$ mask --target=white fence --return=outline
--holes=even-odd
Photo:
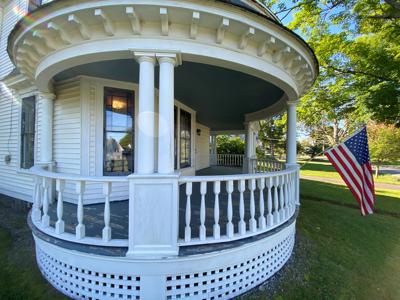
[[[298,194],[298,169],[288,169],[282,171],[267,173],[212,176],[182,176],[178,179],[180,186],[181,216],[174,216],[180,221],[181,234],[177,235],[178,246],[183,246],[218,243],[241,239],[264,233],[282,224],[291,218],[295,212]],[[111,227],[110,199],[113,183],[134,180],[127,177],[88,177],[50,172],[40,168],[33,168],[30,172],[35,177],[34,201],[32,211],[32,222],[38,229],[51,236],[61,239],[78,243],[101,246],[124,247],[128,246],[128,239],[113,239]],[[104,211],[95,221],[93,217],[85,218],[84,211],[85,201],[84,197],[85,187],[90,182],[100,183],[103,187]],[[63,194],[66,183],[74,185],[77,196],[75,230],[75,234],[65,231],[64,208]],[[94,236],[86,236],[85,225],[95,225],[88,222],[103,223],[103,229]],[[50,190],[55,182],[58,200],[53,204]],[[56,205],[56,216],[54,220],[50,220],[49,205]],[[72,224],[70,215],[68,221]]]
[[[244,155],[242,154],[210,154],[210,165],[218,166],[237,167],[242,167],[243,165],[244,159]]]
[[[184,237],[179,241],[181,246],[231,241],[248,237],[263,233],[276,227],[290,219],[295,211],[297,200],[296,195],[298,173],[297,169],[288,169],[288,170],[272,173],[219,176],[193,176],[181,177],[179,182],[185,185],[186,200]],[[194,228],[192,224],[194,215],[192,198],[201,200],[197,204],[200,208],[197,222],[199,227],[195,236],[192,232]],[[206,213],[212,213],[214,222],[206,225]],[[195,195],[193,187],[195,183],[200,184],[199,194]],[[213,207],[207,206],[206,198],[211,199]],[[219,205],[224,196],[224,206]],[[211,193],[212,197],[206,197],[207,193]],[[220,218],[223,210],[224,217]]]
[[[79,243],[95,245],[112,246],[128,246],[127,240],[119,239],[112,239],[112,233],[110,225],[111,218],[110,207],[110,197],[113,183],[120,182],[128,182],[127,177],[114,177],[110,176],[96,177],[84,177],[75,175],[51,172],[38,167],[36,167],[30,170],[35,175],[32,215],[32,221],[37,228],[54,237]],[[92,182],[101,183],[103,187],[104,207],[104,226],[100,237],[90,237],[86,236],[84,220],[84,197],[85,187],[88,182]],[[64,203],[63,199],[66,183],[75,185],[75,190],[78,199],[76,207],[76,219],[75,235],[70,233],[65,232],[64,209]],[[49,213],[50,205],[56,205],[56,212],[57,218],[54,227],[50,226],[50,217]],[[55,181],[58,201],[54,204],[51,195],[51,189]]]
[[[253,173],[258,173],[273,172],[280,171],[285,169],[285,164],[281,162],[275,160],[267,159],[260,159],[256,158],[258,159],[251,159],[250,162],[252,167]]]

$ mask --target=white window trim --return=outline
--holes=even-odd
[[[13,99],[10,100],[12,101],[16,100],[18,107],[18,115],[17,122],[18,120],[17,131],[17,139],[16,148],[17,146],[16,153],[17,157],[16,158],[16,168],[17,172],[23,172],[27,170],[21,167],[21,133],[22,125],[21,127],[22,117],[22,103],[23,99],[34,96],[35,98],[35,121],[34,128],[35,126],[34,141],[34,165],[39,161],[38,154],[38,122],[39,120],[38,115],[39,111],[38,90],[29,89],[21,91],[15,95],[13,93]],[[12,124],[9,125],[12,126]]]

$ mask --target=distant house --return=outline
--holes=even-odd
[[[264,282],[281,268],[291,255],[295,238],[295,225],[299,202],[298,168],[296,162],[296,105],[299,98],[313,83],[317,75],[317,61],[310,47],[298,36],[283,26],[275,16],[257,0],[198,1],[192,0],[161,1],[61,0],[50,1],[2,0],[0,4],[1,27],[0,54],[0,193],[33,203],[29,221],[35,239],[37,262],[44,277],[61,292],[75,299],[227,299],[239,295]],[[256,159],[258,121],[280,113],[287,110],[287,164]],[[220,134],[246,134],[246,154],[219,155],[216,150],[216,137]]]

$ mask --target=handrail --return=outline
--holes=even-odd
[[[193,176],[181,176],[179,180],[180,183],[189,182],[213,181],[217,181],[240,180],[244,180],[264,178],[274,177],[276,176],[289,174],[293,172],[293,169],[286,169],[288,170],[284,170],[273,172],[260,173],[248,174],[222,175],[215,175]]]
[[[59,173],[48,171],[34,165],[31,169],[22,171],[24,174],[28,174],[40,176],[49,178],[53,179],[57,179],[73,181],[79,181],[96,182],[100,183],[105,182],[124,182],[128,180],[127,176],[83,176],[76,174],[63,173]]]

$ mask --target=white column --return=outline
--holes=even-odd
[[[139,174],[149,174],[154,173],[154,160],[155,146],[154,140],[155,136],[154,97],[154,70],[155,60],[154,55],[146,54],[135,54],[140,65],[139,84],[138,119],[138,144],[137,148],[138,154],[137,170],[135,171]]]
[[[299,166],[297,163],[297,154],[296,133],[297,129],[296,124],[296,109],[297,101],[291,101],[287,103],[287,135],[286,164],[286,168],[293,168],[297,169],[296,174],[294,181],[295,197],[295,203],[300,206],[299,188],[300,190],[299,170]]]
[[[159,83],[159,114],[158,157],[158,173],[163,174],[169,174],[174,172],[174,69],[176,62],[176,54],[158,57],[158,61],[160,66]]]
[[[287,105],[287,143],[286,156],[287,154],[286,163],[289,164],[293,164],[293,165],[297,163],[297,157],[296,159],[297,154],[296,135],[297,128],[296,127],[296,108],[297,102],[288,102]]]
[[[41,118],[37,121],[41,123],[39,127],[40,145],[40,163],[44,163],[48,164],[52,162],[53,156],[52,152],[53,142],[53,106],[55,95],[50,93],[40,93],[39,98],[41,113]]]

